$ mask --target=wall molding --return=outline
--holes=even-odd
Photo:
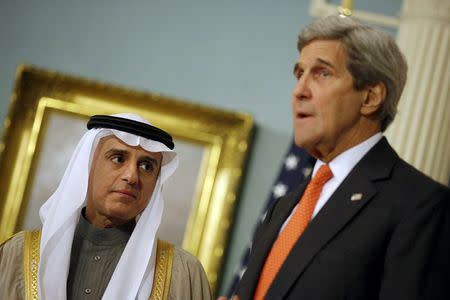
[[[394,28],[398,28],[401,19],[394,17],[370,12],[361,10],[352,10],[354,16],[364,21],[383,26]],[[330,3],[326,0],[311,0],[310,13],[312,16],[321,17],[338,13],[338,6]]]

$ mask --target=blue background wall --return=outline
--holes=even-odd
[[[157,92],[212,106],[251,113],[255,118],[257,129],[245,179],[224,270],[223,286],[228,282],[251,233],[255,221],[268,194],[291,136],[290,95],[294,82],[292,68],[297,57],[296,38],[299,30],[313,19],[309,14],[310,1],[304,0],[286,0],[280,1],[258,0],[191,0],[141,1],[97,0],[70,1],[44,0],[36,1],[14,0],[1,0],[0,8],[0,122],[6,117],[16,66],[21,63],[31,63],[42,67],[147,91]],[[360,0],[355,7],[395,15],[399,11],[401,0],[388,0],[378,1]]]

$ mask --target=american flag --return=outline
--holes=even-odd
[[[259,218],[258,222],[264,220],[267,210],[271,205],[281,197],[288,193],[307,178],[310,174],[315,163],[315,159],[307,153],[304,149],[300,148],[292,141],[290,146],[284,157],[284,159],[276,179],[267,200],[260,218]],[[227,291],[227,295],[230,299],[236,289],[239,281],[246,269],[250,254],[250,251],[252,242],[250,241],[248,246],[242,254],[240,263],[235,271],[230,285]],[[255,231],[257,226],[256,225],[254,229]]]

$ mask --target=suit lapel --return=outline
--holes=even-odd
[[[371,181],[388,177],[398,156],[389,145],[384,137],[355,167],[341,184],[317,215],[308,226],[292,250],[271,286],[267,295],[267,299],[283,298],[319,251],[350,222],[357,212],[363,208],[374,196],[378,192]]]
[[[309,179],[302,184],[293,192],[285,197],[278,200],[273,209],[269,211],[263,224],[259,231],[265,231],[255,234],[253,242],[251,255],[247,269],[239,285],[239,294],[241,299],[251,299],[259,280],[259,277],[268,254],[275,240],[282,225],[293,209],[298,202],[300,195],[302,195]]]

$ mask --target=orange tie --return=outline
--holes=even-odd
[[[324,185],[333,175],[331,170],[328,165],[322,165],[314,177],[308,185],[294,213],[289,221],[274,243],[266,260],[261,274],[259,280],[254,297],[254,300],[260,300],[264,298],[274,278],[286,259],[291,250],[307,226],[310,220],[317,201]]]

